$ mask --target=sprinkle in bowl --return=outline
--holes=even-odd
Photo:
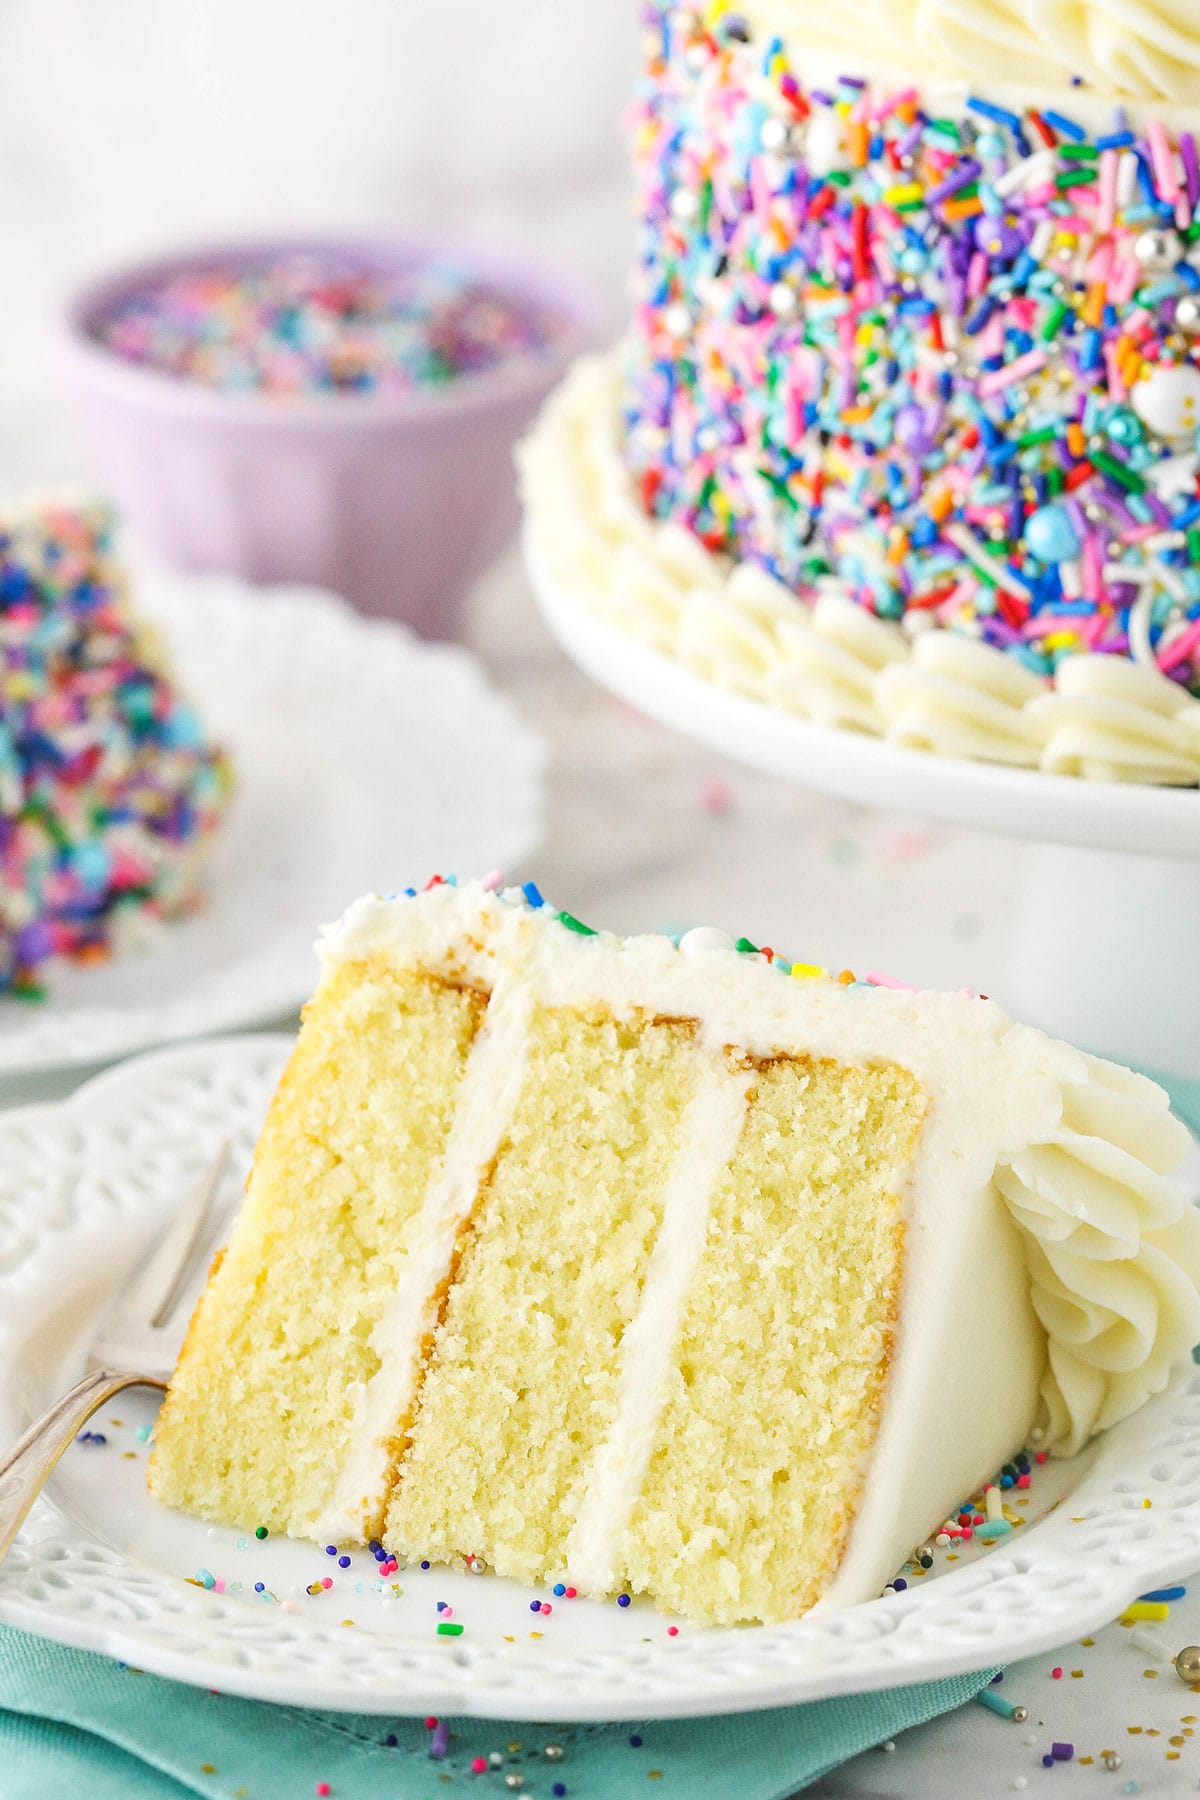
[[[150,551],[178,568],[232,571],[257,581],[305,581],[342,592],[364,611],[398,616],[425,636],[452,636],[466,589],[511,535],[518,517],[510,448],[568,363],[597,334],[597,312],[585,287],[516,253],[433,237],[368,235],[284,238],[206,246],[127,267],[84,286],[65,307],[56,336],[60,367],[100,472]]]

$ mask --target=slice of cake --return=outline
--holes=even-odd
[[[230,788],[229,758],[207,740],[198,718],[176,689],[157,644],[127,602],[124,576],[113,549],[111,516],[103,505],[65,502],[0,511],[0,994],[39,997],[44,968],[56,958],[95,961],[152,921],[182,912],[196,902],[201,870]]]
[[[149,1482],[157,1498],[208,1518],[442,1562],[468,1556],[521,1581],[567,1580],[583,1594],[640,1593],[699,1620],[774,1620],[875,1595],[920,1540],[1027,1441],[1069,1454],[1160,1389],[1200,1335],[1200,1226],[1168,1177],[1189,1140],[1153,1083],[1019,1026],[984,998],[893,990],[784,960],[710,930],[620,939],[545,907],[533,886],[504,893],[438,882],[419,897],[361,900],[322,940],[323,974],[263,1130],[238,1227],[202,1298],[159,1420]]]

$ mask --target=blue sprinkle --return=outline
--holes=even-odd
[[[1140,1596],[1141,1601],[1154,1603],[1163,1602],[1163,1603],[1176,1601],[1185,1597],[1187,1590],[1185,1586],[1179,1585],[1151,1591]]]
[[[1041,116],[1052,128],[1076,142],[1085,142],[1087,134],[1084,129],[1074,121],[1055,111],[1049,110],[1044,110]]]
[[[533,880],[522,884],[522,891],[529,905],[535,909],[544,907],[545,901]]]
[[[560,1582],[554,1585],[552,1591],[555,1597],[562,1597],[566,1594],[566,1589],[564,1584]]]
[[[1021,120],[1018,115],[977,96],[968,96],[966,103],[968,109],[996,122],[1004,124],[1014,131],[1021,129]],[[1048,118],[1049,114],[1042,115]]]

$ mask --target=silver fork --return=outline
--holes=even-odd
[[[90,1417],[116,1394],[134,1385],[165,1389],[178,1352],[184,1320],[175,1318],[206,1245],[213,1204],[228,1163],[229,1145],[225,1141],[185,1205],[131,1283],[109,1309],[93,1341],[87,1360],[88,1373],[35,1421],[0,1461],[0,1560],[5,1556],[30,1508],[57,1462]]]

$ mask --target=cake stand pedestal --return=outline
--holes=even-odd
[[[1016,1015],[1106,1055],[1200,1080],[1200,792],[1093,782],[928,755],[847,730],[819,726],[714,686],[669,657],[628,640],[542,572],[527,555],[534,590],[547,625],[569,656],[595,680],[638,710],[762,772],[872,808],[898,810],[940,822],[1034,841],[1017,913],[1002,997]]]

